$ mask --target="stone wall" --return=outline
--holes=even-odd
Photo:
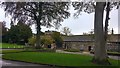
[[[63,44],[63,48],[68,49],[77,49],[78,50],[83,49],[85,51],[89,51],[89,48],[93,50],[94,50],[94,42],[92,39],[90,42],[90,37],[88,36],[89,37],[84,36],[86,37],[82,36],[69,36],[65,38],[64,36],[64,38],[65,40]],[[108,35],[108,37],[107,42],[108,40],[107,46],[107,50],[110,51],[118,51],[119,49],[117,48],[120,48],[120,34],[114,34],[112,35]],[[83,39],[80,39],[81,38]],[[86,41],[87,40],[89,41]]]
[[[63,44],[63,48],[66,49],[74,49],[78,50],[89,51],[89,49],[90,47],[90,50],[95,51],[93,50],[94,48],[94,42],[64,42]],[[118,49],[120,46],[120,44],[116,43],[110,43],[108,44],[107,45],[107,50],[110,51],[117,51],[118,53],[119,49]]]
[[[63,48],[68,49],[75,49],[80,50],[89,51],[89,47],[91,47],[91,50],[93,48],[94,44],[93,42],[64,42],[63,44]]]

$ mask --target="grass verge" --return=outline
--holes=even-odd
[[[4,54],[9,53],[14,53],[23,52],[25,50],[2,50],[0,53]]]
[[[12,60],[16,60],[20,61],[29,62],[41,64],[47,64],[61,66],[101,66],[96,64],[95,64],[91,62],[92,58],[92,56],[85,55],[71,54],[58,53],[54,53],[42,52],[22,52],[18,53],[14,53],[2,55],[4,56],[1,58]],[[109,60],[112,65],[113,66],[117,66],[118,64],[118,60],[109,59]]]
[[[22,45],[13,44],[5,43],[1,43],[0,48],[24,48],[24,46]]]

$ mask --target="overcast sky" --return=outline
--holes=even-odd
[[[80,16],[76,19],[73,17],[73,14],[76,12],[72,9],[74,8],[72,6],[69,11],[70,11],[71,15],[68,19],[65,19],[62,23],[61,21],[62,26],[59,28],[60,29],[56,31],[61,31],[63,27],[69,27],[71,29],[71,33],[75,35],[79,35],[84,33],[83,32],[89,33],[87,32],[92,31],[90,30],[94,28],[94,13],[89,14],[82,12]],[[112,29],[113,28],[114,29],[114,33],[116,33],[117,35],[118,31],[118,10],[117,9],[113,9],[110,13],[110,15],[109,28]],[[6,22],[6,27],[10,28],[10,15],[9,17],[5,17],[5,13],[3,9],[1,7],[0,10],[0,21],[6,21],[7,23]],[[43,32],[49,30],[56,30],[53,28],[48,28],[42,27],[42,30]],[[32,28],[33,33],[36,33],[35,27],[33,25]],[[105,13],[104,14],[105,16]]]

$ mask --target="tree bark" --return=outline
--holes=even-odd
[[[40,15],[36,16],[36,23],[37,29],[36,42],[36,49],[40,49],[41,47],[41,36],[40,38],[41,32],[41,24],[40,20],[41,22],[42,10],[42,2],[39,2],[38,11],[39,14]]]
[[[110,7],[110,2],[107,3],[106,13],[105,26],[105,35],[104,39],[105,37],[105,41],[107,44],[107,40],[108,30],[108,25],[109,27],[108,23],[110,22],[108,22],[110,18],[109,19]]]
[[[41,47],[41,42],[40,35],[41,29],[40,24],[41,23],[37,22],[37,29],[36,42],[36,49],[42,48]]]
[[[96,2],[95,13],[95,14],[94,18],[95,16],[94,21],[94,25],[95,39],[95,44],[94,57],[92,61],[95,63],[100,64],[104,64],[102,65],[106,64],[105,65],[110,63],[108,62],[107,58],[107,54],[105,44],[104,32],[103,25],[103,20],[104,10],[106,3],[104,2]]]
[[[109,13],[110,13],[110,2],[107,3],[107,7],[106,7],[106,19],[105,19],[105,29],[104,29],[104,44],[105,44],[105,47],[107,49],[107,39],[108,39],[108,27],[109,25],[108,25],[109,22],[108,22],[110,18],[109,18]],[[108,51],[106,50],[106,51]],[[108,61],[108,62],[110,62]],[[108,56],[107,56],[108,57]],[[110,64],[110,63],[109,64]]]

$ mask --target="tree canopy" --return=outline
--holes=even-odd
[[[32,32],[30,27],[29,26],[25,24],[20,21],[16,24],[18,25],[11,26],[11,27],[8,32],[7,34],[8,38],[11,43],[18,43],[23,44],[28,42],[28,37],[29,39],[32,35]]]
[[[66,11],[69,9],[68,5],[69,7],[69,3],[65,2],[3,2],[2,5],[3,6],[5,11],[6,11],[6,14],[10,14],[14,20],[21,20],[26,22],[24,23],[31,24],[36,24],[38,19],[39,21],[40,19],[39,23],[43,26],[44,26],[48,27],[52,25],[51,23],[56,24],[60,24],[58,23],[69,17],[70,13]]]
[[[2,42],[7,42],[7,33],[6,22],[4,21],[2,22],[0,22],[0,33],[1,31],[0,35],[2,38]]]
[[[54,40],[54,41],[57,46],[57,48],[63,47],[62,46],[63,40],[59,32],[53,32],[53,34],[51,35]]]

